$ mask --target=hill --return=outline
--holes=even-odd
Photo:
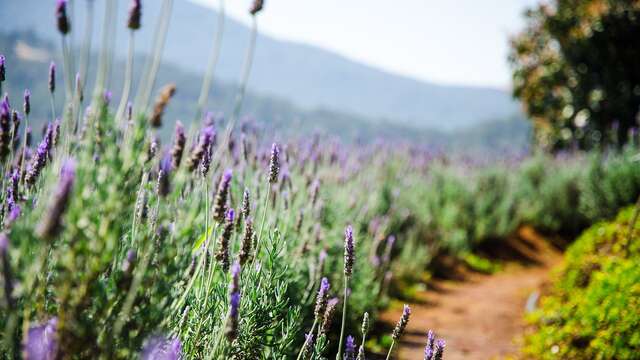
[[[334,53],[316,47],[259,36],[254,69],[249,87],[256,92],[284,98],[305,109],[328,108],[358,115],[371,119],[385,118],[393,122],[417,127],[444,130],[457,129],[480,123],[488,119],[504,118],[519,112],[518,107],[507,92],[488,88],[442,86],[396,75],[352,61]],[[165,51],[165,59],[178,66],[196,72],[202,71],[205,66],[217,17],[215,11],[185,0],[174,1],[173,16]],[[39,36],[58,43],[58,35],[55,31],[53,13],[54,1],[49,1],[44,7],[42,0],[6,0],[0,13],[0,32],[33,30]],[[231,84],[238,79],[250,30],[235,20],[227,18],[222,53],[217,72],[220,79]],[[143,27],[137,36],[141,51],[146,51],[151,40],[161,1],[145,1],[144,6]],[[84,1],[76,1],[74,26],[84,31]],[[119,12],[119,23],[125,24],[126,6],[121,0]],[[98,42],[101,19],[96,15],[94,42]],[[123,42],[126,38],[124,26],[120,26],[116,37]],[[102,13],[102,2],[96,2],[97,13]],[[123,52],[127,49],[125,45],[116,47]],[[29,16],[14,16],[25,13]]]

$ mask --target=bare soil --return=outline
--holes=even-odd
[[[503,244],[490,255],[495,258],[502,258],[505,263],[504,269],[493,275],[481,274],[467,271],[455,280],[438,279],[428,284],[427,290],[419,293],[411,305],[412,311],[411,318],[394,358],[399,359],[423,359],[423,350],[428,329],[433,329],[439,337],[446,339],[447,343],[445,354],[446,360],[469,359],[491,359],[518,358],[519,343],[526,326],[524,318],[527,301],[534,292],[538,292],[548,283],[550,271],[561,259],[561,252],[552,246],[549,241],[528,227],[522,227],[516,235]],[[401,309],[391,309],[382,315],[382,320],[390,325],[395,323],[401,314]]]

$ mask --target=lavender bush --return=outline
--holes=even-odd
[[[109,47],[112,22],[105,22],[101,55],[92,98],[85,104],[84,91],[86,65],[75,59],[70,12],[73,2],[58,0],[51,9],[62,39],[65,108],[56,110],[56,68],[52,61],[49,72],[49,99],[40,99],[25,90],[22,115],[5,97],[0,107],[0,149],[2,172],[0,252],[3,290],[0,351],[10,358],[48,359],[61,358],[92,358],[195,359],[318,358],[330,356],[341,343],[347,346],[336,353],[347,358],[364,357],[364,343],[370,320],[367,313],[360,347],[347,332],[358,328],[359,319],[366,309],[374,315],[386,296],[381,289],[383,278],[367,255],[377,251],[369,237],[369,225],[374,217],[393,215],[375,208],[375,190],[380,183],[370,177],[382,167],[362,168],[359,163],[376,158],[377,150],[338,145],[324,146],[320,140],[283,139],[269,147],[252,127],[234,128],[249,74],[258,16],[265,3],[256,0],[250,10],[255,25],[234,115],[227,123],[208,121],[208,117],[188,130],[178,121],[170,146],[164,146],[159,129],[173,126],[163,115],[177,89],[172,84],[162,87],[152,108],[147,103],[154,84],[163,38],[154,43],[149,70],[140,81],[139,95],[134,101],[129,95],[135,75],[129,60],[120,100],[112,107],[113,94],[105,86],[113,50]],[[27,120],[32,107],[51,107],[51,119],[37,148],[31,148]],[[130,30],[128,58],[132,59],[134,34],[144,23],[142,1],[131,1],[127,26]],[[172,1],[166,0],[156,30],[161,36],[170,18]],[[0,85],[11,78],[10,65],[0,56]],[[112,19],[116,8],[106,3],[105,19]],[[74,67],[78,62],[83,69],[76,73]]]

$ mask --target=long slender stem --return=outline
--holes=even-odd
[[[227,125],[220,144],[216,149],[212,157],[212,163],[218,163],[223,151],[228,148],[229,141],[236,122],[239,116],[245,94],[248,81],[252,66],[257,37],[257,24],[256,17],[252,16],[252,30],[249,45],[245,57],[241,79],[237,95],[236,96],[234,108],[232,115]]]
[[[157,74],[161,60],[170,20],[170,16],[173,5],[173,0],[164,0],[161,17],[157,30],[157,36],[154,40],[154,49],[150,64],[149,71],[146,77],[140,86],[139,97],[136,98],[136,106],[138,112],[146,112],[151,94],[154,86]]]
[[[87,0],[86,17],[83,42],[82,49],[80,56],[80,66],[79,70],[81,81],[83,90],[86,84],[86,80],[92,44],[93,27],[94,9],[94,0]]]
[[[207,103],[212,80],[219,57],[224,29],[225,17],[225,13],[224,0],[220,0],[219,10],[216,33],[212,47],[208,65],[202,85],[194,120],[197,122],[201,117]]]
[[[92,106],[96,111],[101,103],[101,96],[104,90],[108,64],[107,63],[108,50],[109,46],[108,45],[111,34],[109,33],[110,29],[110,25],[111,13],[114,12],[114,1],[105,1],[105,13],[103,23],[101,48],[100,55],[98,59],[98,69],[94,86],[93,99],[94,103]]]
[[[313,334],[317,325],[317,322],[318,318],[316,317],[315,316],[314,321],[312,327],[309,333],[309,334]],[[302,356],[304,349],[306,345],[306,340],[299,352],[296,360],[300,360]]]
[[[395,345],[395,340],[392,340],[392,342],[386,357],[386,360],[389,360],[391,357],[392,352]]]
[[[340,360],[342,357],[342,350],[343,346],[344,336],[346,321],[347,310],[348,292],[349,283],[350,277],[345,275],[344,291],[343,308],[342,317],[341,330],[339,342],[338,352],[336,356],[336,360]]]
[[[263,231],[266,220],[266,214],[268,211],[269,202],[271,190],[271,183],[269,183],[264,204],[261,222],[260,227],[260,229],[258,233],[258,237],[256,243],[256,247],[255,252],[254,261],[258,258],[262,236]]]
[[[72,70],[70,62],[70,57],[69,48],[67,42],[66,36],[63,35],[61,39],[62,44],[63,56],[63,67],[65,82],[65,89],[66,93],[65,96],[67,101],[71,101],[73,95],[72,84],[73,80],[72,79]]]
[[[128,100],[131,87],[133,69],[134,53],[134,30],[130,30],[129,39],[128,59],[127,59],[124,82],[123,87],[121,98],[116,114],[116,124],[122,126],[125,111]]]
[[[22,179],[22,175],[24,168],[25,159],[26,153],[27,139],[28,133],[27,135],[27,130],[29,122],[29,115],[25,113],[25,121],[23,139],[22,150],[19,169],[20,179]]]

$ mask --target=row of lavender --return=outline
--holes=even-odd
[[[53,101],[57,91],[56,67],[51,65],[49,79],[50,99],[33,99],[27,90],[21,112],[5,95],[0,106],[0,155],[3,173],[0,248],[3,291],[0,319],[2,352],[10,358],[46,359],[63,358],[98,358],[193,359],[323,358],[336,351],[336,358],[366,358],[364,345],[369,328],[369,317],[386,298],[394,243],[389,219],[401,217],[396,207],[379,206],[386,163],[401,155],[372,148],[352,148],[316,139],[298,142],[293,140],[264,149],[264,141],[249,123],[235,128],[250,67],[245,67],[235,112],[227,123],[206,114],[198,131],[176,122],[172,144],[162,147],[158,133],[163,124],[163,114],[176,90],[173,85],[163,87],[151,109],[146,104],[154,82],[160,50],[152,54],[135,102],[129,102],[134,34],[141,26],[142,8],[140,1],[132,1],[127,25],[131,32],[128,68],[118,107],[110,106],[114,96],[104,88],[112,52],[109,41],[104,41],[92,98],[85,99],[84,80],[88,76],[81,57],[77,62],[69,38],[72,25],[66,11],[73,4],[58,0],[54,11],[62,41],[65,107],[58,113]],[[33,106],[51,106],[51,122],[34,150],[28,119]],[[441,359],[445,343],[428,334],[425,359]],[[166,31],[172,0],[165,0],[156,32]],[[115,7],[111,1],[105,2],[105,39],[109,38]],[[406,327],[410,313],[408,306],[393,333],[394,345]],[[10,74],[10,66],[0,56],[0,87]],[[359,348],[351,334],[364,314]],[[255,0],[250,12],[254,20],[264,4]]]

